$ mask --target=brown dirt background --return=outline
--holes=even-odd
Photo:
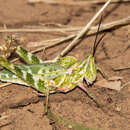
[[[89,99],[84,92],[77,88],[73,91],[66,94],[61,94],[61,93],[50,95],[50,106],[52,111],[69,119],[85,125],[85,126],[93,128],[100,128],[103,130],[130,130],[130,85],[128,85],[119,92],[105,88],[97,88],[94,86],[88,89],[96,98],[99,101],[104,105],[103,109],[97,107],[92,100]],[[102,4],[80,5],[50,4],[42,3],[32,4],[28,4],[26,0],[0,0],[0,27],[2,30],[4,24],[9,28],[22,28],[26,26],[37,26],[41,24],[51,23],[75,26],[85,26],[95,13],[101,8]],[[42,116],[44,110],[43,99],[45,102],[45,97],[38,97],[34,89],[14,84],[7,87],[0,88],[0,115],[8,115],[7,119],[0,120],[0,130],[63,130],[64,128],[50,124],[49,120],[46,116]],[[99,46],[96,53],[96,57],[97,65],[101,67],[105,73],[109,76],[119,76],[123,77],[123,82],[127,82],[130,81],[130,69],[125,70],[121,71],[113,71],[113,67],[127,66],[130,65],[130,41],[128,35],[130,31],[130,26],[125,26],[115,30],[110,30],[107,34],[103,40],[104,44]],[[128,17],[130,13],[130,3],[110,4],[104,12],[103,23],[110,22],[123,18]],[[94,35],[83,40],[80,45],[76,46],[68,55],[72,55],[79,59],[83,59],[85,57],[90,53],[95,37]],[[45,40],[58,37],[63,34],[51,33],[19,33],[24,37],[26,42],[21,46],[27,47],[28,42]],[[53,58],[67,45],[64,44],[47,50],[47,56],[49,60]],[[4,38],[8,33],[1,33],[0,35],[1,45]],[[43,53],[38,53],[38,56],[44,60]],[[102,76],[98,73],[97,80],[101,80]],[[32,50],[31,45],[27,50]],[[99,19],[94,23],[97,24]]]

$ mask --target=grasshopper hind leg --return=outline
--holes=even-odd
[[[43,61],[37,57],[33,55],[29,52],[20,46],[20,42],[22,41],[21,38],[20,38],[15,35],[10,35],[11,36],[7,36],[5,39],[5,44],[1,46],[0,47],[0,56],[5,57],[3,58],[7,58],[14,52],[15,52],[28,64],[36,64],[43,63]]]
[[[18,46],[16,50],[16,53],[28,64],[36,64],[43,63],[43,61],[37,57],[35,56],[31,53],[26,50],[20,46]]]

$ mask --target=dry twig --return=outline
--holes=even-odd
[[[75,34],[70,35],[66,37],[62,37],[54,39],[41,41],[39,42],[31,42],[27,44],[29,44],[28,46],[36,47],[40,47],[42,48],[38,48],[37,50],[34,50],[37,52],[42,50],[43,49],[47,49],[60,44],[65,42],[66,41],[73,39],[76,35],[76,31]],[[118,27],[130,24],[130,17],[129,17],[119,20],[104,24],[101,25],[100,29],[99,33],[100,32],[112,29],[118,28]],[[97,30],[98,26],[94,26],[90,28],[87,34],[87,36],[93,35],[93,34],[97,33]],[[81,28],[80,26],[79,29]],[[70,30],[71,32],[71,27]],[[77,31],[79,31],[78,29]],[[41,47],[42,46],[44,47]]]
[[[57,28],[59,29],[54,29],[42,28],[38,29],[40,28],[33,29],[32,27],[32,29],[23,28],[19,29],[0,29],[0,32],[3,33],[8,32],[13,33],[11,32],[15,33],[14,32],[20,33],[18,32],[22,33],[22,32],[26,33],[24,32],[33,33],[40,32],[38,33],[49,32],[56,32],[65,33],[70,31],[71,32],[79,30],[79,28],[63,28],[61,29]]]
[[[130,84],[130,82],[128,82],[124,84],[120,87],[123,88],[128,85]]]
[[[50,28],[44,28],[40,29],[36,28],[30,29],[23,28],[19,29],[0,29],[0,32],[3,33],[7,32],[18,33],[23,33],[21,32],[28,33],[34,33],[39,32],[37,33],[51,32],[49,33],[56,32],[60,32],[60,33],[62,32],[68,34],[69,32],[71,33],[75,33],[81,30],[83,27],[68,27],[70,28],[65,27],[63,28],[58,28],[58,29],[56,28],[52,29],[54,28],[48,29]],[[129,17],[121,19],[122,20],[119,20],[105,24],[102,24],[100,28],[101,32],[102,31],[114,28],[125,25],[130,24],[130,15]],[[92,28],[91,26],[88,32],[87,35],[95,34],[96,31],[98,26],[93,26]],[[59,40],[59,38],[55,39],[52,40],[56,41],[54,40]],[[45,41],[47,42],[50,40]],[[61,37],[60,39],[62,39]]]
[[[9,82],[8,83],[4,83],[0,84],[0,88],[13,84]]]
[[[114,71],[120,71],[128,69],[130,69],[130,66],[127,66],[125,67],[113,68]]]
[[[105,0],[97,0],[83,1],[79,1],[77,2],[73,1],[69,1],[69,0],[65,2],[65,1],[58,0],[60,1],[56,0],[28,0],[28,3],[39,3],[40,2],[41,3],[42,2],[50,4],[59,4],[72,5],[82,5],[95,4],[103,4],[107,1]],[[130,0],[112,0],[111,3],[117,3],[130,2]]]
[[[94,14],[94,16],[90,21],[77,35],[74,39],[69,45],[70,46],[68,46],[61,52],[59,56],[56,57],[56,59],[65,55],[75,46],[79,43],[80,38],[84,36],[90,28],[90,27],[92,24],[96,19],[104,10],[109,4],[111,1],[112,0],[108,0],[103,6],[96,14],[95,16]]]

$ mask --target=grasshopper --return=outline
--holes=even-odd
[[[82,61],[78,61],[75,57],[71,56],[66,56],[59,59],[58,61],[54,62],[50,62],[48,63],[43,61],[26,50],[19,45],[19,39],[18,39],[13,35],[6,37],[6,45],[13,45],[13,49],[11,47],[6,49],[10,49],[9,51],[7,50],[3,51],[5,52],[10,52],[10,53],[14,50],[27,64],[13,64],[9,62],[6,55],[0,55],[0,65],[5,68],[1,70],[0,71],[0,80],[4,82],[10,82],[23,85],[32,87],[46,96],[47,96],[46,106],[46,110],[47,112],[48,99],[48,95],[52,93],[61,92],[66,93],[72,90],[76,87],[78,86],[79,87],[87,93],[87,90],[83,83],[84,79],[88,85],[91,85],[96,80],[97,70],[99,70],[99,68],[95,65],[94,56],[97,47],[101,40],[102,40],[103,36],[100,39],[96,44],[97,35],[94,43],[93,52],[83,60]]]

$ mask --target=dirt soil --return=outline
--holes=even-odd
[[[88,88],[88,89],[96,99],[98,101],[103,105],[103,108],[98,107],[83,91],[78,88],[66,94],[60,93],[50,95],[49,100],[50,109],[57,114],[62,116],[68,119],[79,123],[91,128],[98,128],[102,130],[130,130],[130,86],[129,84],[119,91],[93,86]],[[30,4],[25,0],[1,0],[0,5],[0,29],[7,28],[27,28],[38,27],[46,24],[53,24],[50,26],[55,28],[54,24],[59,24],[65,26],[71,26],[75,27],[80,26],[85,26],[92,17],[102,6],[102,4],[86,4],[82,5],[56,4],[38,3],[34,4]],[[39,97],[34,89],[19,85],[13,84],[8,86],[0,88],[0,130],[61,130],[68,129],[50,123],[50,120],[45,116],[43,116],[44,109],[45,97]],[[123,83],[130,82],[130,69],[125,69],[121,71],[114,71],[113,68],[117,68],[121,67],[130,66],[130,41],[128,35],[130,32],[130,26],[126,26],[113,30],[109,30],[102,43],[98,48],[96,54],[96,64],[103,69],[103,70],[109,77],[114,76],[119,76],[123,78]],[[121,19],[129,16],[130,12],[130,3],[117,3],[115,4],[110,4],[103,14],[104,15],[102,23],[112,22],[112,21]],[[27,47],[29,42],[32,42],[46,40],[56,38],[67,35],[68,34],[50,32],[44,33],[40,33],[36,32],[32,33],[26,33],[24,32],[19,34],[26,40],[22,44],[23,47],[30,51],[36,48]],[[84,59],[91,51],[95,37],[94,35],[83,40],[80,45],[76,46],[68,55],[72,55],[79,59]],[[67,43],[51,48],[46,51],[46,59],[53,59],[57,54],[61,52],[65,46],[69,44],[69,42],[65,42]],[[11,33],[6,32],[0,34],[0,40],[2,44],[6,35]],[[42,59],[45,59],[45,54],[42,52],[36,54]],[[97,81],[102,80],[103,78],[98,72],[97,77]],[[97,19],[94,25],[99,23],[99,19]],[[3,119],[1,119],[5,116],[8,116]],[[74,1],[78,3],[78,0]],[[11,57],[15,59],[15,56]]]

